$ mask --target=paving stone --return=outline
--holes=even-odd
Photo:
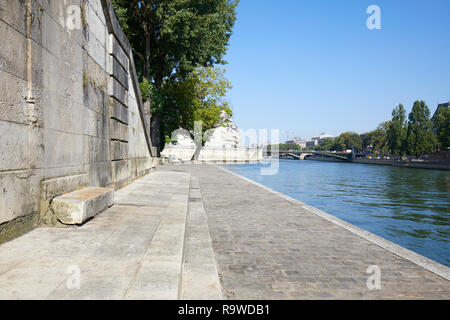
[[[116,205],[79,227],[55,228],[38,228],[21,237],[0,245],[0,299],[76,299],[178,299],[181,276],[185,226],[190,179],[190,175],[184,173],[154,172],[117,191]],[[154,198],[160,195],[166,195],[157,201],[149,202],[142,201],[139,205],[120,204],[124,202],[132,203],[145,197]],[[79,270],[79,288],[69,285]]]
[[[218,269],[225,298],[230,299],[429,299],[450,299],[450,282],[405,258],[401,257],[358,235],[314,213],[305,205],[291,202],[268,190],[209,164],[189,165],[163,166],[158,170],[172,171],[184,171],[198,179]],[[368,275],[366,271],[369,265],[378,265],[381,270],[381,290],[369,290],[367,286]]]

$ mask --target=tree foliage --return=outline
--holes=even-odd
[[[362,144],[364,149],[377,150],[383,152],[388,152],[387,137],[387,133],[391,126],[391,121],[387,121],[382,123],[374,130],[367,133],[364,138]]]
[[[178,88],[189,85],[185,81],[197,67],[208,67],[226,63],[223,58],[226,53],[228,45],[236,19],[236,8],[239,0],[111,0],[120,20],[121,25],[129,40],[137,59],[136,64],[141,79],[147,82],[143,85],[148,91],[146,97],[157,97],[151,101],[152,121],[151,126],[153,143],[159,146],[164,146],[164,128],[172,125],[162,123],[162,118],[171,111],[180,112],[176,110],[166,110],[167,106],[174,107],[173,103],[163,101],[163,99],[175,100],[179,98],[166,95]],[[178,115],[174,115],[171,120],[177,119]]]
[[[448,150],[450,147],[450,107],[444,107],[437,110],[437,111],[433,118],[433,122],[434,128],[437,138],[439,145],[440,150]]]
[[[113,4],[119,17],[122,26],[133,48],[134,52],[140,59],[143,67],[142,76],[147,79],[153,81],[159,90],[167,76],[173,79],[187,75],[198,66],[211,66],[215,64],[225,64],[224,57],[236,18],[236,8],[239,0],[112,0]]]
[[[417,155],[426,154],[435,151],[437,144],[437,140],[433,132],[433,125],[429,117],[430,113],[429,109],[424,101],[416,101],[408,117],[408,124],[406,140],[406,150],[409,155]]]
[[[231,117],[233,113],[225,99],[228,90],[232,88],[231,83],[224,77],[225,69],[217,67],[199,67],[192,72],[185,80],[164,84],[162,91],[162,108],[161,113],[164,132],[170,134],[180,128],[184,130],[197,145],[197,149],[195,155],[197,157],[201,149],[209,139],[212,130],[224,125],[222,114],[224,112]]]
[[[352,149],[353,146],[356,150],[361,150],[362,148],[362,138],[357,133],[351,132],[345,132],[338,136],[335,140],[334,150],[339,150],[337,151],[343,150]]]
[[[315,149],[319,151],[329,151],[334,150],[335,143],[335,139],[333,138],[325,138]]]
[[[387,132],[387,143],[389,151],[394,155],[404,154],[406,147],[405,143],[407,131],[406,112],[404,106],[400,103],[399,106],[395,107],[392,112],[392,117],[391,124]]]

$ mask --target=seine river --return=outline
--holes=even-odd
[[[450,171],[413,169],[384,166],[332,162],[280,160],[278,173],[274,175],[261,175],[261,167],[265,164],[232,164],[223,166],[234,172],[305,203],[320,209],[339,218],[445,265],[450,266]]]

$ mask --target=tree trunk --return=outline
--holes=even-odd
[[[193,161],[197,161],[199,157],[201,151],[203,147],[203,144],[198,144],[197,146],[196,144],[196,149],[191,159]]]
[[[146,46],[144,56],[144,63],[143,78],[148,80],[149,82],[151,79],[151,38],[149,34],[145,36],[145,40]]]
[[[161,155],[160,144],[161,129],[160,116],[156,114],[153,114],[151,118],[151,126],[150,124],[151,132],[151,140],[153,144],[154,148],[155,146],[157,150],[157,155],[158,159]]]

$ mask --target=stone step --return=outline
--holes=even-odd
[[[147,184],[143,181],[136,181],[135,186],[144,187],[151,194],[143,199],[141,194],[133,191],[137,198],[128,197],[123,198],[123,204],[133,199],[133,203],[142,205],[141,210],[156,211],[159,207],[162,211],[159,216],[160,221],[142,261],[137,275],[124,298],[134,300],[177,300],[180,295],[180,289],[185,242],[186,220],[188,209],[188,197],[191,177],[188,173],[174,172],[156,172],[153,176],[151,183]],[[119,198],[119,203],[122,203],[122,194]],[[152,206],[146,207],[147,203]]]
[[[186,237],[184,249],[184,256],[180,294],[180,299],[185,300],[222,300],[223,297],[214,254],[208,226],[207,217],[203,205],[198,179],[192,176],[189,198],[188,212],[186,226]]]
[[[96,188],[91,187],[59,196],[54,198],[51,204],[51,208],[59,221],[64,224],[69,225],[79,225],[110,207],[114,204],[114,189],[110,188]]]

